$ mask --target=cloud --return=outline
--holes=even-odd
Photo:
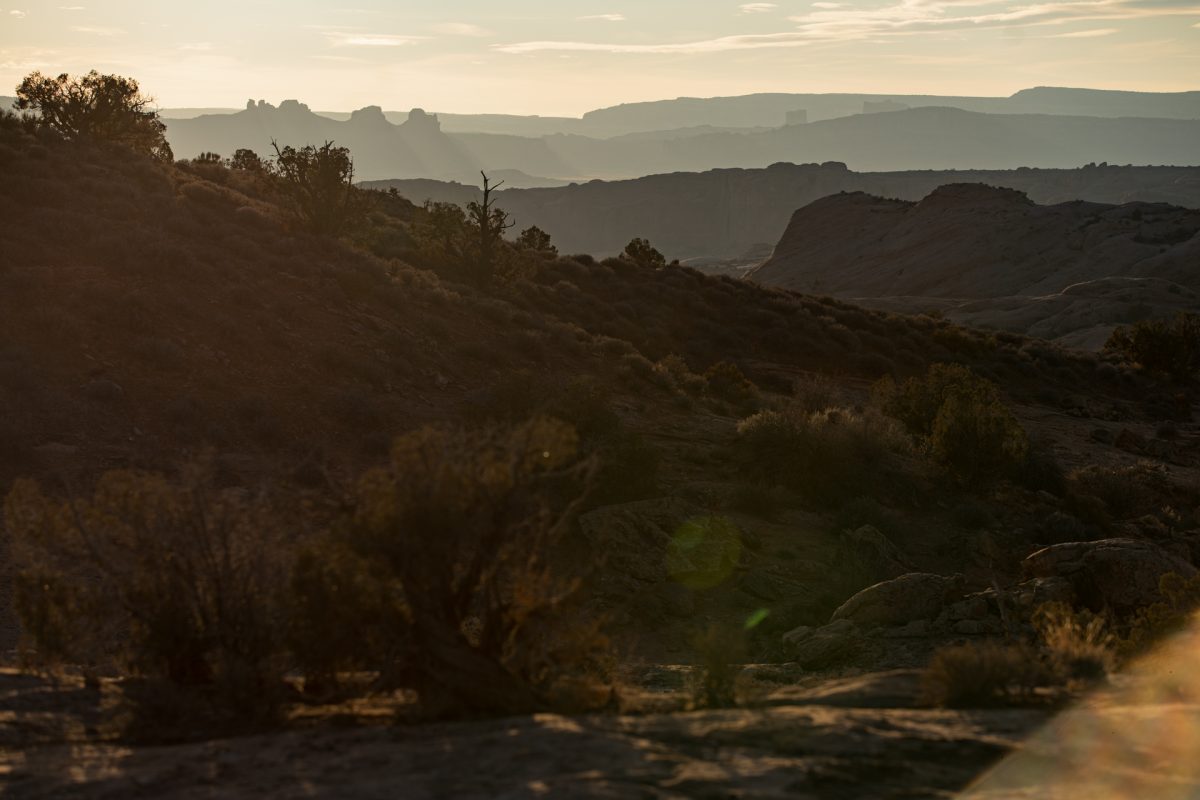
[[[75,32],[102,37],[111,37],[120,35],[126,33],[123,29],[112,27],[88,26],[72,26],[71,30]]]
[[[1106,28],[1102,29],[1093,29],[1077,31],[1053,35],[1051,38],[1091,38],[1110,35],[1118,33],[1118,29],[1114,28]]]
[[[802,47],[818,43],[835,43],[912,36],[935,36],[990,29],[1033,28],[1083,22],[1114,22],[1159,17],[1200,15],[1200,0],[1028,0],[1004,5],[1002,0],[888,0],[887,4],[872,8],[856,8],[827,2],[813,3],[814,11],[789,18],[795,29],[767,34],[729,36],[685,42],[641,43],[558,41],[528,41],[496,46],[498,51],[513,54],[544,52],[600,52],[616,54],[698,54],[771,48]]]
[[[27,16],[26,12],[19,10],[14,9],[9,12],[10,15],[17,18],[23,18]]]
[[[778,6],[774,3],[757,2],[753,3],[746,3],[739,6],[740,13],[745,14],[749,14],[766,13],[775,10]]]
[[[644,44],[631,44],[555,41],[533,41],[496,46],[497,51],[513,54],[553,51],[604,52],[618,54],[696,54],[771,47],[789,47],[807,43],[799,39],[799,34],[788,33],[731,36],[714,39],[680,43]]]
[[[333,31],[326,31],[326,35],[332,45],[336,47],[400,47],[414,44],[426,38],[418,36],[356,33]]]
[[[625,21],[626,17],[621,13],[609,13],[605,14],[600,14],[581,16],[578,19],[582,20],[597,21],[620,22]]]
[[[446,35],[472,37],[484,37],[493,35],[493,32],[480,26],[468,23],[443,23],[433,26],[433,30]]]

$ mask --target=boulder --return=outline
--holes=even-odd
[[[915,620],[935,619],[946,606],[963,595],[963,579],[961,575],[945,576],[928,573],[909,573],[890,580],[878,583],[860,591],[849,599],[832,614],[832,621],[849,620],[861,626],[899,626]]]
[[[789,632],[782,637],[785,648],[793,661],[806,669],[823,669],[845,662],[857,653],[862,643],[862,636],[858,628],[850,620],[839,620],[819,628],[801,627]]]
[[[1107,608],[1121,613],[1133,611],[1160,600],[1159,581],[1163,575],[1173,572],[1185,577],[1193,577],[1197,571],[1191,563],[1152,542],[1118,538],[1086,542],[1077,542],[1053,545],[1034,552],[1023,561],[1025,575],[1036,578],[1062,578],[1068,581],[1080,602],[1097,611]]]

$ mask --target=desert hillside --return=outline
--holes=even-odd
[[[1132,349],[1090,354],[1039,339],[700,273],[633,241],[618,258],[560,255],[543,233],[478,227],[479,208],[474,217],[337,181],[334,194],[353,215],[339,231],[315,227],[284,172],[290,161],[159,160],[105,144],[70,141],[6,115],[0,121],[0,397],[0,494],[5,495],[0,580],[0,783],[18,797],[195,796],[283,791],[329,796],[539,794],[611,796],[810,791],[850,797],[931,796],[959,791],[1057,711],[1139,657],[1163,634],[1145,615],[1174,626],[1191,601],[1163,610],[1200,559],[1195,489],[1200,469],[1191,362],[1176,375]],[[1173,237],[1197,212],[1141,205],[1147,235]],[[1036,214],[1018,194],[991,191],[976,221]],[[1068,652],[1095,615],[1111,621],[1076,664]],[[1116,238],[1134,211],[1084,204]]]
[[[915,203],[856,193],[833,195],[798,209],[770,259],[750,274],[752,279],[763,284],[857,299],[864,304],[906,310],[936,310],[972,324],[1026,332],[1099,348],[1114,326],[1197,307],[1196,259],[1200,245],[1200,211],[1162,204],[1132,203],[1113,205],[1081,201],[1039,206],[1019,191],[976,184],[948,184]]]

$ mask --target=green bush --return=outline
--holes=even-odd
[[[780,484],[819,504],[835,504],[864,494],[873,489],[886,468],[886,454],[891,451],[903,451],[906,446],[904,434],[895,423],[875,412],[860,413],[846,409],[830,409],[807,415],[796,407],[782,411],[764,411],[740,421],[735,446],[737,457],[751,477]]]
[[[977,484],[997,477],[1015,475],[1028,454],[1028,441],[1024,430],[1008,410],[999,401],[982,397],[952,394],[945,401],[937,414],[929,442],[931,452],[935,459],[967,484]]]
[[[1028,438],[1021,426],[1001,401],[996,386],[963,366],[955,364],[933,364],[924,376],[909,379],[899,386],[888,377],[876,384],[873,393],[884,412],[902,422],[910,433],[925,443],[930,454],[936,461],[965,483],[974,484],[1003,476],[1016,476],[1029,454]]]
[[[1145,320],[1130,326],[1116,328],[1105,345],[1105,350],[1114,352],[1152,372],[1164,375],[1179,383],[1187,382],[1195,376],[1200,367],[1200,314],[1181,312],[1172,320]]]
[[[717,398],[738,406],[745,406],[753,402],[758,396],[758,389],[742,372],[736,365],[728,361],[722,361],[713,365],[704,373],[709,393]]]

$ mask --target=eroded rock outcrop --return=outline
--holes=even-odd
[[[938,616],[947,604],[961,598],[964,588],[962,575],[945,576],[928,573],[910,573],[865,588],[850,598],[832,614],[831,621],[847,620],[861,626],[898,626],[917,620],[932,619]]]
[[[1191,563],[1152,542],[1119,538],[1085,542],[1076,542],[1053,545],[1037,551],[1024,559],[1023,568],[1026,575],[1037,578],[1062,578],[1069,581],[1079,601],[1095,610],[1108,608],[1119,613],[1126,613],[1160,600],[1159,581],[1166,573],[1176,573],[1184,577],[1192,577],[1198,572]]]

